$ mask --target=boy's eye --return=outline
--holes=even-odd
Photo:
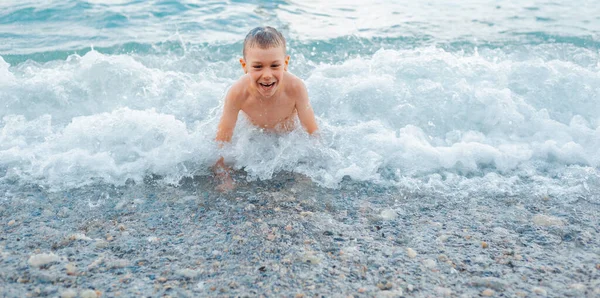
[[[277,67],[281,66],[278,64],[274,64],[276,65],[272,65],[272,67]]]
[[[254,68],[259,69],[263,66],[256,65],[258,66],[253,66]]]

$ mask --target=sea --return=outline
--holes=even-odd
[[[345,179],[409,188],[503,194],[521,191],[545,195],[578,196],[600,188],[600,8],[591,1],[528,1],[516,3],[493,1],[430,1],[417,4],[409,1],[376,1],[369,5],[342,1],[3,1],[0,5],[0,190],[14,192],[27,184],[57,190],[93,185],[124,185],[127,181],[142,182],[147,175],[160,176],[163,181],[176,184],[183,178],[210,174],[210,168],[221,154],[227,156],[234,168],[246,171],[249,179],[269,180],[281,170],[304,174],[323,187],[336,188]],[[286,136],[267,136],[250,125],[240,123],[228,152],[220,152],[214,138],[226,91],[244,72],[239,64],[244,36],[253,27],[268,25],[278,28],[286,37],[291,58],[289,71],[305,81],[320,130],[318,141],[298,130]]]
[[[182,186],[200,197],[217,199],[228,194],[217,193],[211,167],[223,155],[244,191],[227,195],[242,201],[276,184],[278,191],[286,191],[287,180],[303,181],[292,190],[297,194],[319,191],[359,205],[359,196],[346,196],[348,187],[356,194],[364,190],[375,194],[402,193],[401,198],[435,198],[442,204],[475,198],[494,206],[501,197],[558,201],[563,211],[582,199],[595,209],[600,201],[600,6],[595,0],[546,0],[500,1],[496,0],[428,1],[213,0],[151,1],[129,0],[4,0],[0,2],[0,200],[3,226],[18,202],[61,197],[61,205],[50,213],[84,202],[88,211],[123,192],[150,200],[148,192],[175,195]],[[231,143],[221,148],[214,140],[227,89],[244,74],[239,62],[244,36],[255,26],[273,26],[284,34],[290,59],[289,71],[305,82],[319,128],[317,136],[310,136],[300,127],[286,135],[264,132],[240,116]],[[8,252],[13,238],[1,238]]]

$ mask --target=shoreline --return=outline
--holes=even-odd
[[[346,182],[338,190],[321,188],[308,180],[292,175],[283,175],[271,181],[241,183],[233,193],[225,195],[214,192],[211,179],[196,179],[176,188],[156,185],[137,185],[120,188],[88,188],[73,192],[25,194],[4,199],[1,209],[3,235],[0,240],[0,292],[6,297],[44,296],[72,297],[159,296],[226,296],[230,297],[281,296],[311,297],[316,295],[364,297],[493,296],[523,296],[575,297],[600,295],[600,270],[597,204],[590,200],[574,200],[568,203],[546,198],[520,196],[496,198],[472,197],[433,197],[362,183]]]

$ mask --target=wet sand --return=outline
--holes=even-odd
[[[0,292],[2,297],[143,297],[194,297],[211,296],[234,297],[401,297],[471,297],[475,296],[540,297],[592,297],[600,295],[599,196],[595,195],[568,200],[535,196],[486,197],[482,195],[422,193],[344,180],[340,189],[320,188],[308,179],[292,174],[280,174],[271,181],[239,183],[235,191],[225,195],[213,191],[215,183],[208,177],[198,177],[177,187],[163,185],[150,179],[144,184],[117,188],[101,186],[55,193],[33,188],[0,196]]]

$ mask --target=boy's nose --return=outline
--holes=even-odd
[[[272,74],[270,70],[265,70],[263,74],[263,77],[268,78],[270,78]]]

